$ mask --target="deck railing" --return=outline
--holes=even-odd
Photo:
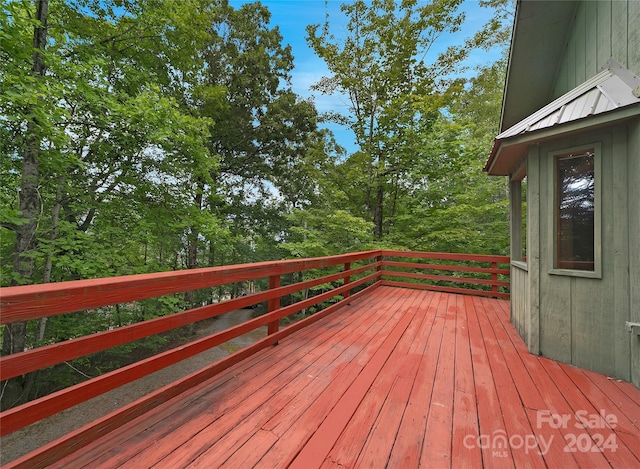
[[[385,285],[508,298],[509,257],[459,254],[374,250],[320,258],[288,260],[119,277],[2,288],[0,292],[1,325],[126,303],[172,294],[268,278],[267,290],[82,337],[72,339],[0,358],[0,378],[5,380],[213,317],[258,303],[268,303],[267,313],[233,327],[150,357],[0,413],[0,434],[5,435],[127,383],[188,358],[265,325],[269,328],[267,337],[183,379],[125,407],[119,412],[101,419],[100,424],[76,434],[74,445],[93,439],[154,407],[317,320],[373,288]],[[279,323],[281,319],[315,305],[325,304],[331,300],[331,304],[320,311],[280,330]],[[282,307],[282,297],[322,285],[321,293]],[[282,286],[280,281],[283,275],[303,272],[312,279]]]

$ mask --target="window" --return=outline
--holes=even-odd
[[[598,175],[598,158],[599,146],[595,145],[591,148],[583,148],[553,155],[554,194],[553,225],[553,249],[554,253],[552,273],[573,273],[577,275],[599,277],[599,250]]]
[[[527,269],[526,260],[527,230],[526,182],[527,178],[526,174],[527,164],[526,158],[511,176],[510,195],[510,200],[511,206],[510,211],[511,233],[511,264],[525,270]]]

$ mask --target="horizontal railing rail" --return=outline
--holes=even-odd
[[[0,375],[4,380],[177,328],[261,302],[269,302],[268,313],[235,327],[134,363],[0,413],[0,435],[4,435],[142,377],[209,349],[267,324],[270,335],[278,331],[278,322],[282,318],[339,295],[348,297],[354,288],[379,279],[378,250],[320,258],[277,261],[121,277],[2,288],[0,292],[1,323],[5,324],[135,301],[170,294],[265,278],[269,278],[272,288],[268,290],[94,334],[57,343],[0,358]],[[286,295],[342,279],[343,285],[289,306],[280,307],[280,298]],[[310,271],[335,266],[343,267],[340,272],[284,286],[279,285],[280,277],[285,274]],[[351,264],[360,261],[368,263],[351,269]],[[354,280],[350,278],[365,275]]]
[[[342,255],[317,258],[275,261],[197,269],[84,280],[0,288],[0,306],[2,310],[1,325],[32,319],[139,300],[206,288],[315,269],[373,258],[380,251],[368,251]]]
[[[137,323],[36,348],[0,358],[0,376],[5,380],[88,355],[259,303],[268,303],[267,313],[233,327],[139,361],[0,413],[0,435],[4,435],[125,384],[207,350],[262,326],[268,326],[268,336],[247,349],[252,353],[277,341],[340,307],[352,298],[381,285],[427,289],[508,298],[509,270],[500,266],[509,263],[509,257],[459,254],[376,250],[320,258],[287,260],[120,277],[0,288],[1,325],[127,303],[161,296],[267,278],[270,286],[267,290]],[[338,301],[324,310],[279,331],[280,319],[337,297]],[[315,273],[318,277],[282,286],[281,275],[314,271],[337,267],[342,270],[331,273]],[[127,419],[134,418],[146,409],[176,395],[178,389],[143,401],[134,410],[127,408]],[[319,294],[285,306],[280,305],[282,297],[324,285]],[[215,366],[198,375],[203,380],[246,357],[246,350],[231,356],[226,365]],[[356,288],[365,288],[355,294]]]
[[[470,294],[500,298],[509,298],[510,257],[504,256],[445,253],[431,252],[412,252],[384,250],[383,255],[382,283],[390,286],[425,289],[453,293]],[[411,262],[393,259],[403,259],[410,258]],[[414,280],[409,283],[404,279]],[[416,262],[425,260],[430,262]]]

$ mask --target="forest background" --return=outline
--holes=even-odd
[[[258,2],[234,8],[225,0],[4,0],[0,9],[0,269],[2,286],[93,278],[300,257],[311,257],[379,248],[472,253],[508,254],[508,189],[504,180],[488,178],[481,170],[498,130],[513,6],[508,0],[479,0],[479,5],[493,10],[493,18],[478,31],[470,31],[464,42],[430,54],[444,35],[461,29],[465,15],[463,0],[356,0],[342,5],[341,28],[334,28],[331,15],[307,29],[307,42],[331,72],[318,80],[313,89],[326,95],[341,93],[348,101],[348,112],[318,112],[313,100],[296,95],[291,88],[293,57],[266,7]],[[234,291],[199,292],[119,306],[113,311],[85,312],[5,326],[2,333],[2,355],[175,312],[187,305],[201,304],[244,293],[241,286]],[[3,409],[72,383],[77,376],[103,372],[132,350],[123,346],[111,355],[83,359],[44,376],[29,376],[2,383]],[[329,122],[346,126],[354,133],[358,150],[348,153],[326,127]],[[465,59],[473,52],[497,47],[504,49],[500,59],[470,70]],[[167,338],[148,339],[143,346],[156,350]]]

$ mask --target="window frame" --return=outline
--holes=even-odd
[[[526,156],[510,177],[510,205],[511,265],[523,270],[528,271],[528,266],[527,259],[524,248],[527,244],[529,221],[529,210],[523,210],[523,198],[522,183],[527,178],[528,164],[528,158]],[[528,189],[524,199],[528,201]],[[526,231],[522,230],[526,226]]]
[[[602,176],[601,165],[601,143],[597,142],[553,151],[548,153],[549,194],[550,205],[548,212],[548,221],[549,231],[548,238],[550,274],[566,276],[602,279],[601,246],[601,206],[602,202],[601,189],[601,180]],[[557,229],[557,213],[559,200],[558,177],[558,168],[557,161],[561,157],[573,154],[578,155],[583,154],[589,151],[593,151],[595,188],[594,189],[594,270],[582,270],[557,267],[557,254],[558,246]]]

